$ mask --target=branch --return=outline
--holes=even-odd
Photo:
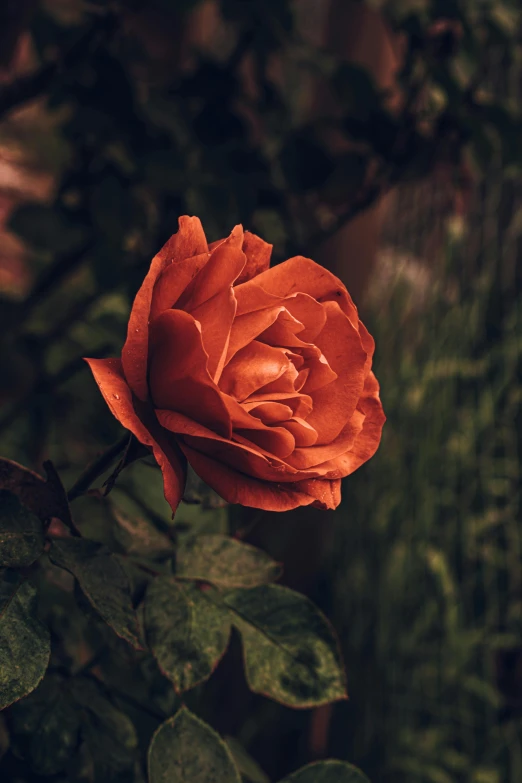
[[[68,492],[68,500],[70,502],[85,493],[99,476],[103,475],[128,445],[130,434],[126,433],[123,437],[96,458],[82,473]]]
[[[9,84],[0,91],[0,120],[6,114],[28,102],[44,95],[51,88],[56,76],[71,69],[87,55],[91,53],[91,47],[97,47],[115,31],[116,25],[116,18],[111,14],[106,14],[102,18],[98,18],[61,57],[43,66],[37,71],[21,78]]]

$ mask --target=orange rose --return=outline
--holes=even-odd
[[[379,386],[371,369],[374,341],[359,319],[357,310],[341,281],[310,259],[298,256],[269,269],[271,245],[236,225],[228,238],[208,245],[199,218],[181,217],[178,231],[155,257],[134,302],[129,321],[127,339],[120,359],[88,359],[92,372],[113,414],[140,442],[151,448],[162,470],[166,498],[174,512],[185,489],[185,457],[196,473],[228,502],[280,512],[307,504],[332,509],[340,503],[340,480],[357,469],[376,452],[385,418],[379,396]]]

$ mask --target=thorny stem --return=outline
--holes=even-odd
[[[93,461],[87,467],[81,474],[68,492],[68,500],[70,502],[87,492],[93,482],[107,470],[124,450],[128,444],[130,436],[127,432],[126,434]]]

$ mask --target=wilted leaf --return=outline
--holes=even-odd
[[[280,783],[370,783],[367,777],[358,769],[352,765],[345,762],[334,760],[328,760],[310,764],[287,777]]]
[[[226,649],[230,634],[230,619],[227,612],[209,600],[197,585],[177,582],[172,577],[159,577],[150,584],[146,597],[144,621],[147,641],[163,673],[172,681],[179,692],[185,691],[208,678],[214,670]]]
[[[70,511],[65,491],[58,475],[52,464],[48,462],[44,466],[47,473],[47,481],[36,473],[15,462],[4,458],[0,458],[0,489],[8,490],[17,496],[25,507],[38,516],[42,521],[52,517],[58,517],[70,527],[71,521]]]
[[[19,567],[29,565],[37,559],[43,550],[44,542],[44,536],[41,521],[21,504],[17,496],[7,490],[0,490],[0,566],[9,567]]]
[[[161,725],[152,738],[148,756],[149,778],[150,783],[186,783],[190,781],[201,783],[241,783],[240,776],[227,746],[213,729],[183,707],[177,714]]]
[[[207,535],[197,537],[185,543],[178,553],[176,571],[177,576],[186,578],[203,580],[219,587],[251,587],[272,582],[280,576],[282,567],[261,550],[232,538],[219,535]]]
[[[280,586],[270,585],[244,590],[229,591],[224,597],[224,603],[232,612],[232,621],[242,635],[247,680],[252,690],[294,707],[310,707],[346,698],[345,677],[336,637],[327,620],[307,597]]]
[[[18,585],[14,579],[11,582],[11,594],[7,597],[7,589],[1,589],[3,602],[0,611],[0,710],[32,692],[44,676],[50,658],[50,635],[48,630],[36,616],[36,590],[29,582],[25,581]]]
[[[127,575],[115,556],[103,546],[80,538],[54,539],[48,556],[54,564],[69,571],[77,580],[83,592],[100,615],[115,632],[137,649],[141,649],[137,619],[131,600],[130,588]]]

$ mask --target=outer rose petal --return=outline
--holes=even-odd
[[[364,426],[365,415],[357,410],[335,439],[328,444],[317,446],[315,444],[308,447],[298,448],[287,458],[287,462],[295,468],[299,470],[307,470],[322,465],[327,462],[335,462],[336,458],[344,456],[354,445]]]
[[[330,480],[320,479],[310,479],[297,482],[292,486],[311,495],[314,499],[312,506],[325,509],[335,509],[340,504],[341,498],[341,479]]]
[[[113,414],[125,428],[130,430],[141,443],[151,448],[163,474],[165,497],[174,513],[182,497],[185,485],[185,467],[180,459],[179,453],[173,439],[158,423],[152,410],[137,400],[137,405],[140,409],[139,416],[134,406],[131,391],[123,375],[122,362],[118,359],[86,359],[103,396]]]
[[[355,327],[359,321],[357,310],[342,281],[324,268],[310,259],[301,256],[297,256],[267,270],[243,285],[236,293],[238,301],[238,314],[257,309],[255,304],[260,295],[254,288],[261,288],[264,292],[280,297],[284,297],[294,293],[303,293],[308,294],[319,302],[337,301],[343,311],[350,319]]]
[[[292,483],[309,478],[338,478],[328,474],[336,465],[328,462],[326,467],[320,466],[310,470],[298,471],[283,460],[242,438],[240,443],[220,436],[181,414],[165,410],[156,410],[156,415],[161,425],[166,429],[179,436],[179,444],[183,443],[242,474],[246,473],[260,480],[280,484]]]
[[[253,233],[246,231],[244,234],[242,249],[246,257],[246,264],[235,284],[238,285],[254,277],[269,268],[272,249],[273,245],[269,244]],[[209,244],[209,250],[212,251],[226,240],[222,239]]]
[[[179,218],[179,229],[154,258],[148,273],[135,298],[129,320],[126,342],[122,351],[122,363],[125,377],[135,395],[144,402],[148,397],[147,372],[148,337],[148,324],[154,287],[158,277],[169,263],[175,264],[185,261],[191,257],[208,251],[206,240],[199,218],[185,216]]]
[[[164,311],[173,308],[188,286],[209,260],[210,254],[205,252],[168,265],[159,276],[153,290],[149,322],[157,317]]]
[[[149,379],[152,399],[156,408],[163,408],[182,413],[228,438],[232,433],[230,418],[220,392],[208,373],[207,366],[208,357],[203,347],[200,326],[189,313],[179,310],[167,310],[150,324]]]
[[[258,275],[268,269],[270,264],[270,259],[273,245],[269,244],[253,233],[247,231],[244,235],[243,248],[247,261],[245,267],[237,281],[237,285]]]
[[[228,238],[212,251],[208,261],[177,301],[177,307],[191,312],[198,307],[225,289],[231,287],[245,266],[246,258],[242,250],[243,231],[242,226],[238,224],[233,230]]]
[[[245,475],[201,453],[180,441],[180,446],[184,452],[191,466],[200,478],[228,502],[270,511],[284,511],[311,504],[315,502],[316,498],[310,494],[293,489],[294,483],[284,485],[267,482]]]
[[[351,448],[347,453],[333,460],[335,464],[339,469],[343,477],[352,473],[373,456],[377,450],[381,439],[382,429],[386,419],[379,396],[379,384],[371,371],[365,382],[364,390],[357,408],[365,414],[365,419],[361,432],[357,435]]]
[[[362,346],[359,334],[336,302],[328,302],[324,305],[327,312],[327,323],[316,341],[316,345],[325,355],[332,370],[337,373],[338,378],[331,383],[311,393],[314,408],[306,421],[318,431],[317,445],[326,445],[336,438],[353,414],[363,389],[366,369],[367,355]]]

